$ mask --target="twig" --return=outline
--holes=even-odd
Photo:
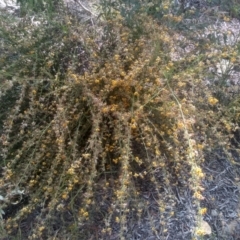
[[[78,4],[86,11],[92,15],[96,17],[97,16],[93,13],[86,7],[80,2],[82,1],[77,0],[73,0]]]

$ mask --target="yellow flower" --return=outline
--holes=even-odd
[[[236,58],[234,57],[233,57],[230,59],[231,63],[235,63],[236,62]]]
[[[197,147],[199,149],[203,149],[204,147],[204,145],[200,144],[198,144]]]
[[[117,159],[113,159],[113,161],[116,165],[118,163],[118,159],[116,158]]]
[[[67,172],[68,174],[73,175],[75,174],[75,172],[73,168],[70,168]]]
[[[166,5],[162,7],[164,8],[162,9],[166,10],[170,7]]]
[[[140,175],[136,173],[135,172],[133,176],[136,178]]]
[[[53,65],[53,61],[48,61],[47,63],[47,67],[51,67]]]
[[[179,82],[176,84],[180,87],[183,87],[187,84],[184,82]]]
[[[102,109],[102,113],[108,113],[109,112],[109,108],[107,107],[103,107]]]
[[[68,197],[69,196],[65,193],[62,194],[62,199],[66,200]]]
[[[158,56],[155,61],[157,62],[155,63],[159,63],[161,60],[162,59]]]
[[[88,217],[89,216],[88,212],[84,212],[83,215],[84,217]]]
[[[178,127],[178,129],[183,129],[185,125],[184,124],[183,122],[179,121],[177,125]]]
[[[204,176],[204,173],[203,173],[201,168],[199,167],[194,167],[193,170],[193,175],[195,175],[201,178],[205,177]]]
[[[38,230],[41,232],[46,228],[44,226],[40,226]]]
[[[121,70],[120,75],[122,77],[126,76],[126,74],[123,70],[122,72]]]
[[[197,229],[196,231],[196,235],[200,236],[204,236],[205,235],[205,231],[202,229]]]
[[[81,217],[81,215],[87,218],[89,215],[89,213],[82,208],[81,208],[78,213]]]
[[[118,85],[118,80],[112,80],[111,83],[112,86],[114,87]]]
[[[209,97],[208,99],[208,103],[212,105],[214,105],[219,102],[218,101],[217,99],[213,97]]]
[[[158,157],[160,155],[160,151],[157,149],[155,149],[155,153]]]
[[[227,22],[230,21],[230,18],[229,18],[225,16],[224,16],[223,20]]]
[[[200,216],[201,215],[205,215],[207,212],[207,208],[201,208],[199,211]]]
[[[131,127],[131,129],[136,129],[137,128],[136,123],[134,123],[130,125]]]
[[[201,200],[205,199],[204,198],[200,192],[198,191],[196,191],[193,196],[195,198]]]
[[[84,159],[89,159],[91,156],[91,154],[87,153],[83,154],[82,155]],[[98,132],[98,129],[95,130]],[[100,132],[100,129],[99,130]]]
[[[152,163],[153,167],[157,167],[158,166],[156,162],[155,161]]]
[[[117,62],[120,58],[120,54],[119,56],[118,54],[114,56],[114,58]]]

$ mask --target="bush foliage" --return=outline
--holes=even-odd
[[[121,239],[125,239],[129,216],[134,216],[136,220],[141,219],[150,202],[142,197],[142,186],[147,183],[155,194],[161,226],[165,229],[164,220],[173,213],[167,211],[167,206],[176,200],[171,192],[172,186],[183,185],[190,188],[197,212],[201,210],[200,201],[204,198],[201,183],[204,178],[204,172],[201,166],[204,162],[204,153],[222,147],[233,162],[231,143],[234,142],[234,151],[239,151],[238,129],[240,115],[238,89],[227,81],[232,69],[239,65],[239,43],[232,45],[210,34],[206,37],[201,37],[204,30],[199,24],[193,33],[185,19],[193,14],[191,9],[184,14],[171,12],[172,4],[164,1],[116,1],[111,6],[110,1],[100,1],[99,13],[102,17],[83,24],[63,7],[59,7],[57,12],[53,11],[50,19],[43,10],[33,16],[28,14],[20,19],[2,11],[0,31],[2,50],[0,65],[1,103],[1,128],[1,163],[0,195],[2,214],[1,227],[2,234],[11,239],[17,236],[22,239],[91,239],[91,225],[101,228],[94,233],[96,238],[106,239],[115,231]],[[196,229],[192,236],[197,237],[202,234],[196,223]],[[223,66],[222,59],[229,64],[227,68]],[[218,68],[222,68],[221,74],[217,73]]]

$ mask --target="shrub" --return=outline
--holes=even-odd
[[[198,44],[190,34],[184,36],[171,27],[180,22],[182,18],[171,14],[163,15],[163,24],[159,23],[148,11],[141,11],[129,20],[125,15],[115,9],[112,15],[105,15],[106,21],[98,22],[99,26],[81,25],[72,16],[55,14],[46,24],[39,14],[40,26],[32,28],[28,20],[15,26],[3,24],[2,31],[4,38],[4,56],[1,60],[1,84],[5,83],[1,101],[17,88],[17,95],[14,106],[5,110],[3,132],[1,138],[1,152],[3,169],[0,183],[4,214],[3,227],[9,235],[32,239],[46,239],[52,237],[78,239],[89,239],[92,235],[90,228],[102,222],[95,235],[106,239],[114,230],[124,239],[129,217],[133,216],[137,219],[144,217],[144,211],[139,210],[139,206],[149,207],[149,202],[141,196],[144,180],[155,193],[154,198],[158,207],[156,213],[163,222],[170,214],[165,207],[175,198],[170,194],[163,199],[171,185],[184,185],[190,188],[197,208],[200,208],[200,200],[203,199],[201,183],[204,175],[201,165],[203,161],[203,147],[210,149],[217,146],[217,141],[226,141],[232,130],[239,124],[238,113],[234,111],[230,120],[225,116],[217,123],[219,115],[224,115],[227,109],[236,109],[233,99],[220,98],[224,93],[225,85],[218,86],[219,92],[214,91],[215,86],[208,87],[203,80],[207,77],[214,82],[214,78],[209,71],[209,67],[214,66],[223,54],[221,46],[207,39]],[[224,50],[232,57],[236,56],[236,50],[230,46]],[[32,225],[25,233],[21,223],[29,224],[31,220]],[[193,46],[190,50],[182,51],[184,44]],[[199,135],[206,137],[205,146]],[[221,49],[212,53],[212,47]],[[14,54],[14,59],[8,58]]]
[[[15,2],[19,5],[20,5],[21,14],[24,15],[28,12],[31,11],[35,12],[36,13],[43,12],[43,11],[47,12],[47,15],[50,16],[55,12],[57,12],[57,8],[59,11],[59,7],[62,6],[63,1],[51,0],[18,0]]]

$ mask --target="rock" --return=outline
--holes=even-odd
[[[211,227],[210,226],[206,221],[202,220],[200,223],[200,229],[203,235],[211,235],[212,233]]]
[[[211,215],[214,217],[218,216],[218,214],[216,210],[214,209],[212,210],[211,211]]]
[[[0,8],[8,8],[12,9],[11,8],[15,10],[19,8],[19,7],[16,2],[16,0],[0,0]]]

